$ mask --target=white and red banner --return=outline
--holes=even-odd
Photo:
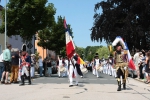
[[[75,47],[72,37],[69,32],[66,22],[65,18],[64,20],[64,26],[66,30],[65,34],[66,38],[66,53],[68,58],[71,58],[75,52]]]

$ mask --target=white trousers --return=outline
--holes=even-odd
[[[106,74],[106,67],[107,66],[103,65],[103,73]]]
[[[18,76],[18,80],[21,81],[21,69],[19,69]]]
[[[22,68],[21,75],[27,74],[25,75],[28,76],[29,76],[29,73],[26,67],[27,66],[23,66]]]
[[[116,69],[112,68],[112,73],[114,77],[117,77]]]
[[[93,69],[92,72],[93,70],[93,75],[96,75],[96,69],[94,67]]]
[[[98,65],[96,65],[96,76],[99,77],[99,71],[97,69]]]
[[[31,77],[34,77],[35,73],[35,67],[33,65],[30,69],[30,73]]]
[[[108,64],[105,65],[106,71],[105,69],[105,74],[108,74],[109,72],[109,68]]]
[[[72,64],[71,66],[70,64],[69,71],[69,75],[70,85],[73,85],[73,79],[72,75],[74,71],[75,77],[76,78],[74,78],[76,82],[77,85],[78,83],[78,74],[75,66],[75,69]]]
[[[109,63],[108,68],[108,75],[112,75],[112,67]]]

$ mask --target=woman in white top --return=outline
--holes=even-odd
[[[38,61],[39,65],[40,73],[40,77],[42,77],[43,67],[43,61],[41,56],[40,56]]]

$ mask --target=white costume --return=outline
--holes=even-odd
[[[100,64],[100,60],[99,59],[95,59],[95,63],[96,73],[97,77],[99,77],[99,71],[97,70],[97,66],[98,68]]]
[[[64,76],[68,76],[69,75],[68,66],[68,60],[67,59],[63,62],[65,62],[65,66],[66,72],[65,70]]]
[[[74,58],[71,63],[71,61],[69,62],[69,80],[70,80],[70,86],[72,86],[73,85],[73,72],[75,77],[74,78],[76,82],[75,84],[78,85],[78,77],[79,76],[77,72],[77,70],[76,67],[74,68],[74,66],[76,62]],[[72,63],[73,62],[73,64]],[[74,64],[74,65],[73,65]]]
[[[104,59],[102,63],[103,67],[102,65],[103,69],[103,73],[106,74],[106,61]]]
[[[94,64],[94,62],[92,62],[92,69],[93,75],[96,75],[96,70]]]
[[[63,60],[59,60],[58,70],[58,74],[59,78],[61,75],[63,78],[63,73],[60,72],[61,65],[62,67],[63,65]]]

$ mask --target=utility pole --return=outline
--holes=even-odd
[[[6,17],[7,5],[7,0],[5,0],[5,44],[4,42],[5,46],[5,50],[6,49],[6,45],[7,39],[6,41],[7,37],[7,21],[6,23],[7,19],[6,21],[7,15]]]

